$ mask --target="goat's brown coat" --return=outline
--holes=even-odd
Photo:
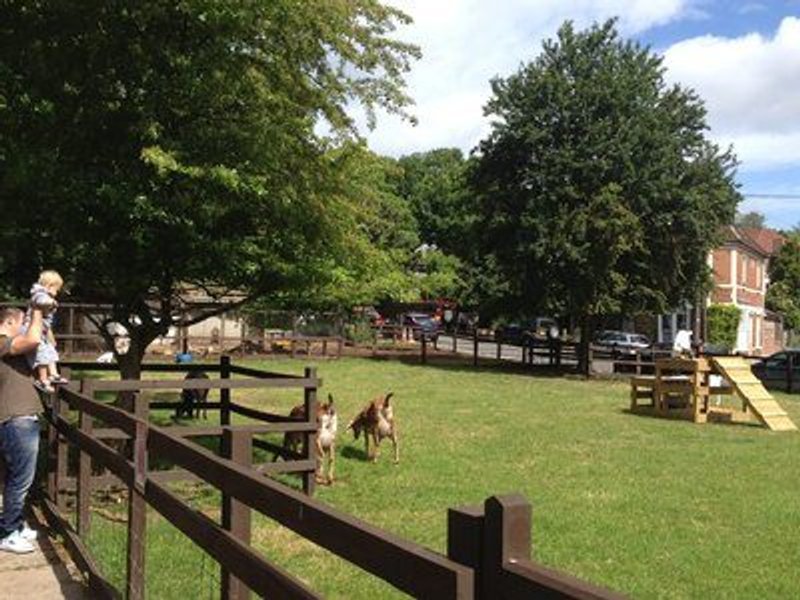
[[[394,394],[390,392],[384,396],[377,397],[367,404],[355,418],[348,424],[348,429],[352,429],[356,440],[363,431],[365,439],[365,449],[368,460],[377,461],[379,445],[383,438],[388,438],[393,442],[394,456],[394,462],[399,464],[399,445],[397,433],[397,425],[390,400]],[[373,451],[370,453],[370,437],[373,442]]]

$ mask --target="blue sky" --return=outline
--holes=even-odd
[[[694,88],[707,103],[710,138],[724,146],[732,143],[741,163],[737,177],[746,198],[740,209],[762,211],[772,227],[788,228],[800,223],[800,0],[491,0],[388,0],[414,18],[414,23],[397,31],[399,37],[420,45],[423,55],[408,76],[408,90],[416,102],[417,128],[392,116],[380,115],[377,129],[366,136],[373,150],[394,156],[441,147],[460,147],[467,153],[489,129],[481,110],[489,95],[489,79],[510,74],[538,53],[543,39],[554,36],[560,23],[569,18],[580,27],[618,15],[622,34],[644,43],[663,56],[669,80]]]

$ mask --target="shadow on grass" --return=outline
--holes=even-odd
[[[748,422],[738,421],[727,418],[722,414],[718,416],[713,416],[707,420],[707,424],[731,426],[747,428],[764,428],[765,426],[757,422]],[[643,412],[637,412],[633,411],[629,408],[623,408],[618,412],[636,417],[640,417],[648,419],[656,419],[668,421],[675,421],[693,424],[691,420],[675,416],[660,416]],[[702,425],[706,423],[698,423],[698,425]]]
[[[344,458],[360,460],[364,462],[369,462],[369,459],[365,450],[349,445],[342,447],[341,452],[341,456]]]

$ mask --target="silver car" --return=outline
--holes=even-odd
[[[613,330],[607,330],[600,333],[595,340],[595,345],[602,348],[627,354],[636,354],[636,352],[650,347],[652,342],[644,335],[640,334]]]

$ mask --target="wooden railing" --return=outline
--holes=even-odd
[[[40,502],[51,525],[63,534],[66,545],[86,577],[95,598],[145,598],[146,574],[147,507],[153,508],[217,562],[221,570],[220,586],[222,598],[244,599],[251,591],[268,598],[316,598],[321,597],[293,574],[266,560],[250,544],[252,511],[256,511],[414,597],[444,599],[549,597],[558,598],[620,598],[617,594],[539,565],[530,558],[530,507],[521,496],[491,497],[482,508],[451,509],[448,518],[448,556],[441,554],[387,532],[329,506],[305,494],[263,476],[251,463],[253,438],[259,427],[250,425],[221,425],[223,442],[220,456],[138,415],[98,401],[79,391],[78,382],[59,392],[48,416],[50,427],[47,495]],[[108,470],[126,487],[128,497],[126,590],[115,590],[86,548],[85,538],[90,529],[91,461]],[[165,460],[221,491],[221,517],[218,522],[195,510],[168,488],[149,464],[153,460]],[[71,526],[59,501],[59,474],[67,443],[79,452],[75,528]],[[128,449],[113,448],[92,432],[95,420],[126,435]],[[67,410],[77,411],[77,422],[67,418]]]
[[[308,357],[316,354],[325,357],[341,358],[345,341],[342,336],[324,336],[287,333],[266,333],[260,336],[249,335],[243,336],[214,336],[184,335],[163,336],[159,339],[162,347],[178,352],[185,346],[188,350],[203,351],[212,346],[216,352],[233,353],[239,355],[269,352],[274,345],[284,346],[293,359],[301,353]],[[88,349],[92,352],[103,352],[107,350],[105,339],[99,333],[57,333],[56,338],[65,357],[85,353]],[[156,344],[150,348],[156,353],[160,346]]]
[[[435,350],[456,354],[465,343],[469,344],[473,365],[477,366],[482,358],[488,358],[485,346],[495,346],[494,356],[489,357],[499,361],[505,356],[504,349],[510,347],[519,349],[519,364],[535,367],[553,367],[564,370],[575,369],[579,361],[579,343],[564,341],[559,339],[549,340],[530,339],[523,343],[513,343],[501,340],[489,335],[479,335],[476,330],[471,336],[448,334],[440,334],[449,338],[449,344],[444,344],[436,337],[416,336],[420,343],[421,363],[427,363],[427,345],[432,345]],[[652,373],[656,359],[671,356],[672,350],[658,348],[624,349],[591,344],[589,350],[589,361],[590,365],[597,361],[609,362],[611,373],[619,372],[641,374],[645,372]]]
[[[303,377],[270,372],[231,364],[230,357],[223,355],[218,363],[196,363],[188,365],[143,363],[141,372],[184,373],[191,371],[201,371],[219,377],[206,379],[167,379],[147,380],[81,379],[79,390],[83,396],[94,398],[97,393],[112,391],[128,397],[122,404],[124,408],[143,420],[149,420],[150,410],[175,410],[183,405],[178,401],[153,401],[138,393],[147,390],[181,390],[188,389],[219,390],[219,402],[205,401],[193,404],[192,408],[219,413],[219,425],[169,426],[170,434],[182,437],[223,437],[224,427],[231,424],[232,415],[240,415],[258,422],[246,426],[253,435],[253,445],[283,459],[253,466],[264,474],[292,473],[301,476],[303,491],[314,494],[316,465],[313,452],[316,423],[314,417],[298,421],[287,416],[291,406],[287,406],[283,415],[235,402],[233,398],[234,390],[298,389],[301,393],[306,415],[316,415],[317,390],[321,383],[314,368],[307,368]],[[296,453],[282,446],[256,436],[264,434],[283,434],[292,432],[301,434],[303,441],[301,453]],[[116,372],[116,366],[92,363],[64,362],[61,367],[67,372]],[[59,461],[57,489],[63,494],[76,488],[75,478],[67,476],[66,459]],[[130,435],[116,427],[93,428],[92,434],[95,439],[106,440],[129,439]],[[153,474],[162,482],[196,478],[181,468],[167,471],[158,471]],[[109,483],[109,476],[95,475],[91,477],[98,485]],[[65,454],[65,448],[59,445],[58,452]],[[63,500],[59,499],[59,506],[63,506]]]

